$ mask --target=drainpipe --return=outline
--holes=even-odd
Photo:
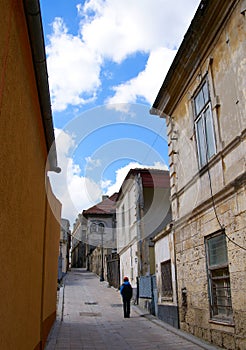
[[[39,0],[23,0],[24,8],[27,24],[30,43],[32,54],[35,73],[40,105],[43,124],[44,126],[45,135],[47,150],[49,153],[49,162],[50,166],[49,171],[53,171],[58,173],[62,170],[57,166],[57,157],[55,141],[53,124],[50,97],[46,59],[43,30],[41,14],[40,9],[40,5]]]
[[[138,242],[139,252],[138,256],[139,256],[138,262],[139,268],[139,276],[143,275],[142,274],[143,269],[142,262],[142,234],[141,221],[142,217],[141,213],[143,206],[143,198],[142,181],[140,173],[138,173],[136,177],[137,189],[137,196],[138,194],[137,203],[137,232]]]
[[[180,328],[180,306],[178,294],[178,289],[179,287],[177,275],[177,262],[176,255],[175,232],[175,227],[173,222],[171,222],[170,225],[173,241],[174,250],[173,248],[174,254],[174,259],[175,277],[175,281],[176,287],[175,285],[176,292],[175,290],[176,295],[177,311],[177,316],[178,328]]]

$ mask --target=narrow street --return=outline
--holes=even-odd
[[[132,305],[131,318],[127,320],[123,318],[121,299],[119,292],[113,288],[108,288],[106,281],[101,283],[96,275],[83,269],[72,269],[67,275],[65,281],[65,286],[60,294],[57,320],[51,332],[46,345],[46,350],[63,349],[69,349],[73,350],[82,349],[106,349],[110,350],[119,349],[129,350],[161,349],[174,350],[178,349],[187,350],[199,350],[204,349],[211,350],[217,348],[205,343],[198,339],[179,330],[174,329],[154,317],[145,314],[136,306]]]

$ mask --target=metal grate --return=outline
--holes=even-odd
[[[89,300],[88,302],[84,302],[85,305],[98,305],[98,302],[91,301],[91,303]]]
[[[101,313],[89,312],[80,312],[79,315],[85,317],[100,317],[102,316]]]

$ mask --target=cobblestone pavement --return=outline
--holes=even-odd
[[[60,296],[58,311],[58,317],[49,336],[45,350],[63,350],[67,349],[75,350],[79,349],[96,350],[100,349],[111,350],[144,350],[149,349],[184,350],[219,349],[179,330],[172,328],[154,317],[146,317],[138,307],[132,305],[131,318],[127,319],[123,319],[123,313],[120,294],[117,290],[108,287],[106,282],[100,282],[98,278],[95,274],[88,272],[83,269],[73,269],[67,275],[65,281],[65,286]]]

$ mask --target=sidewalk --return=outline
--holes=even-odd
[[[149,315],[145,318],[142,311],[137,306],[132,306],[131,319],[124,319],[120,294],[117,290],[108,287],[106,282],[100,282],[98,278],[95,274],[88,272],[83,269],[74,269],[67,274],[65,281],[65,287],[61,289],[59,300],[58,312],[58,316],[48,339],[45,350],[63,350],[67,349],[72,350],[84,349],[91,350],[150,350],[154,349],[179,350],[203,350],[201,349],[213,350],[218,348],[204,342],[186,333],[176,329]]]

